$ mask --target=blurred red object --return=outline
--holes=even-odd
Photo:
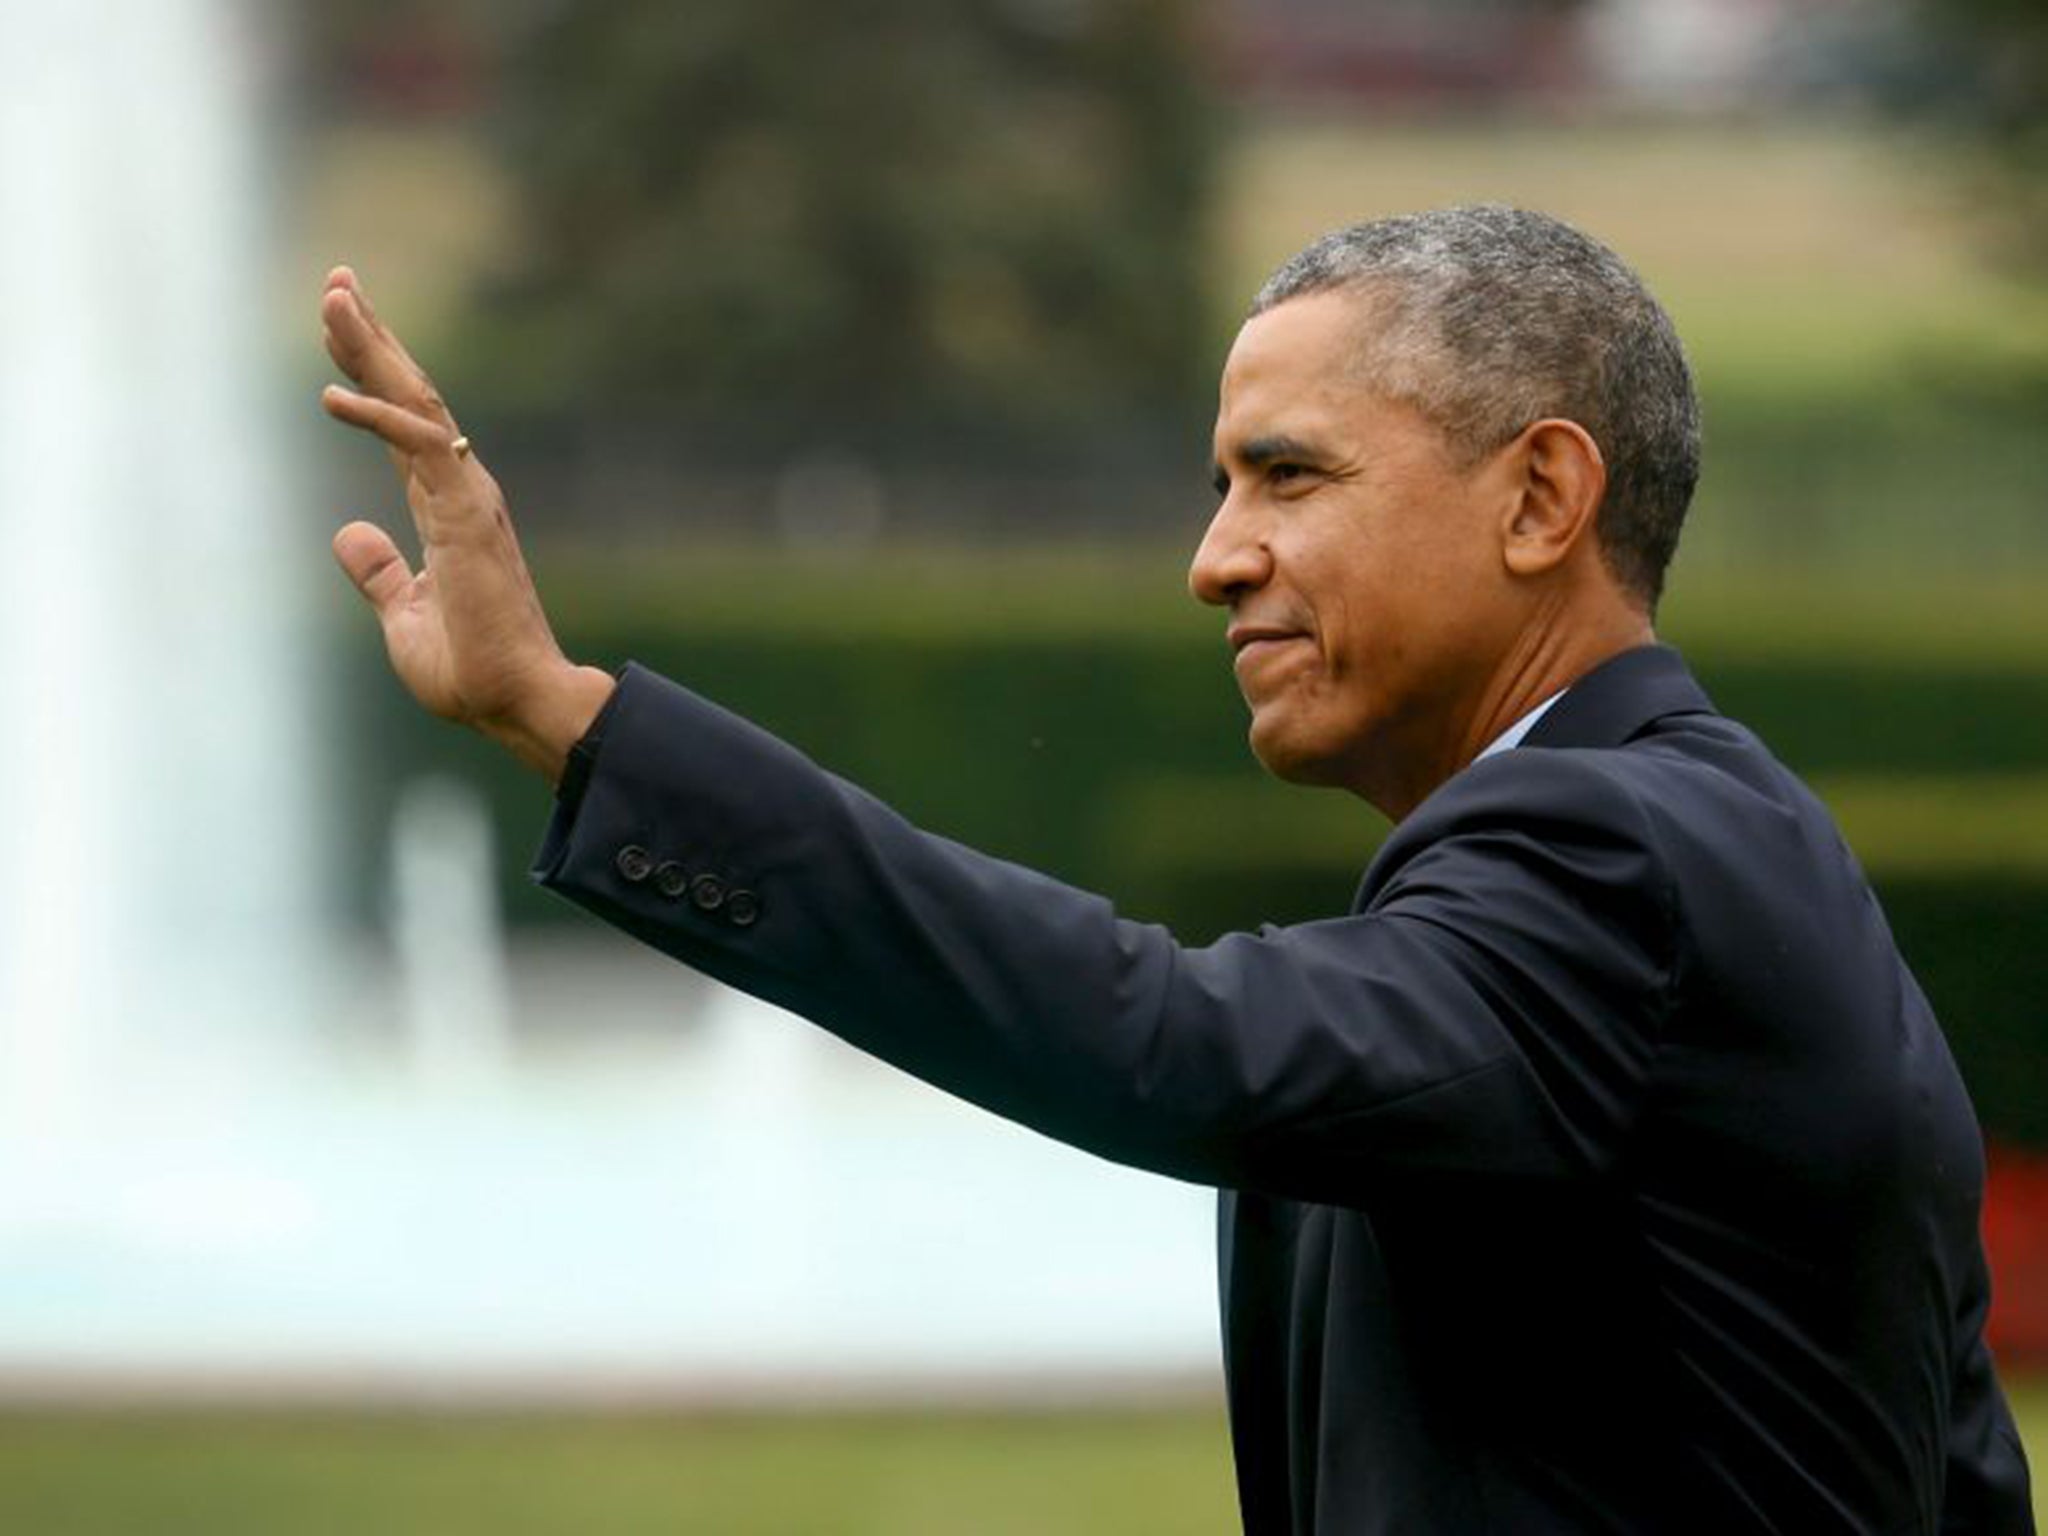
[[[2002,1367],[2048,1365],[2048,1154],[2002,1145],[1988,1147],[1988,1174],[1983,1217],[1983,1233],[1992,1275],[1993,1297],[1987,1332],[1988,1342]]]

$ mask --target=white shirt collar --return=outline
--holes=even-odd
[[[1560,689],[1538,704],[1492,740],[1473,761],[1516,748],[1540,720],[1563,696],[1567,689]]]

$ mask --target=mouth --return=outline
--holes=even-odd
[[[1234,668],[1242,684],[1263,668],[1268,659],[1277,657],[1296,644],[1308,641],[1309,637],[1304,631],[1263,625],[1233,625],[1227,633],[1227,640],[1235,654]]]
[[[1274,647],[1288,642],[1307,638],[1305,631],[1265,625],[1235,624],[1228,629],[1226,639],[1233,651],[1240,657],[1257,650]]]

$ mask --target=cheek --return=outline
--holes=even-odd
[[[1370,584],[1358,579],[1327,607],[1328,619],[1322,631],[1322,663],[1313,681],[1312,704],[1329,731],[1348,736],[1407,718],[1440,689],[1443,680],[1436,675],[1438,659],[1454,649],[1444,622],[1457,605],[1440,595],[1436,585],[1397,567],[1392,579]]]
[[[1413,619],[1399,580],[1381,580],[1386,565],[1354,562],[1330,583],[1318,607],[1319,641],[1327,680],[1348,690],[1370,682],[1390,665],[1398,664],[1410,646],[1409,629]]]

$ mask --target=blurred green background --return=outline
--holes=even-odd
[[[1217,618],[1186,600],[1181,572],[1205,521],[1211,384],[1244,300],[1266,270],[1326,227],[1441,201],[1516,200],[1574,219],[1631,258],[1670,307],[1697,363],[1707,412],[1706,478],[1663,616],[1721,706],[1756,727],[1836,808],[1949,1032],[1993,1138],[2048,1149],[2048,136],[2048,25],[2029,4],[1783,3],[1728,8],[1641,4],[1089,0],[415,5],[300,5],[281,78],[300,115],[278,151],[290,226],[276,301],[298,335],[321,270],[345,256],[447,387],[512,498],[565,645],[585,660],[652,664],[771,726],[930,827],[1100,889],[1189,938],[1339,911],[1384,828],[1358,803],[1271,785],[1249,760]],[[631,1413],[26,1411],[0,1416],[0,1527],[47,1532],[1221,1532],[1235,1527],[1221,1408],[1208,1400],[1143,1410]],[[346,776],[347,903],[365,934],[380,925],[385,829],[405,784],[443,770],[483,788],[508,851],[502,897],[515,938],[583,921],[523,880],[546,800],[512,765],[416,716],[390,686],[364,617],[336,596],[327,609]],[[328,443],[327,511],[396,510],[375,455]],[[2048,1454],[2048,1395],[2020,1370],[2015,1395],[2036,1459]]]
[[[744,1536],[1220,1536],[1239,1529],[1221,1409],[1205,1406],[1143,1411],[1087,1409],[1033,1413],[964,1410],[857,1414],[563,1416],[149,1415],[0,1418],[0,1518],[10,1529],[80,1536],[270,1536],[337,1536],[414,1531],[441,1536],[630,1536],[655,1531]],[[2030,1446],[2048,1444],[2048,1391],[2023,1383],[2014,1404]]]

